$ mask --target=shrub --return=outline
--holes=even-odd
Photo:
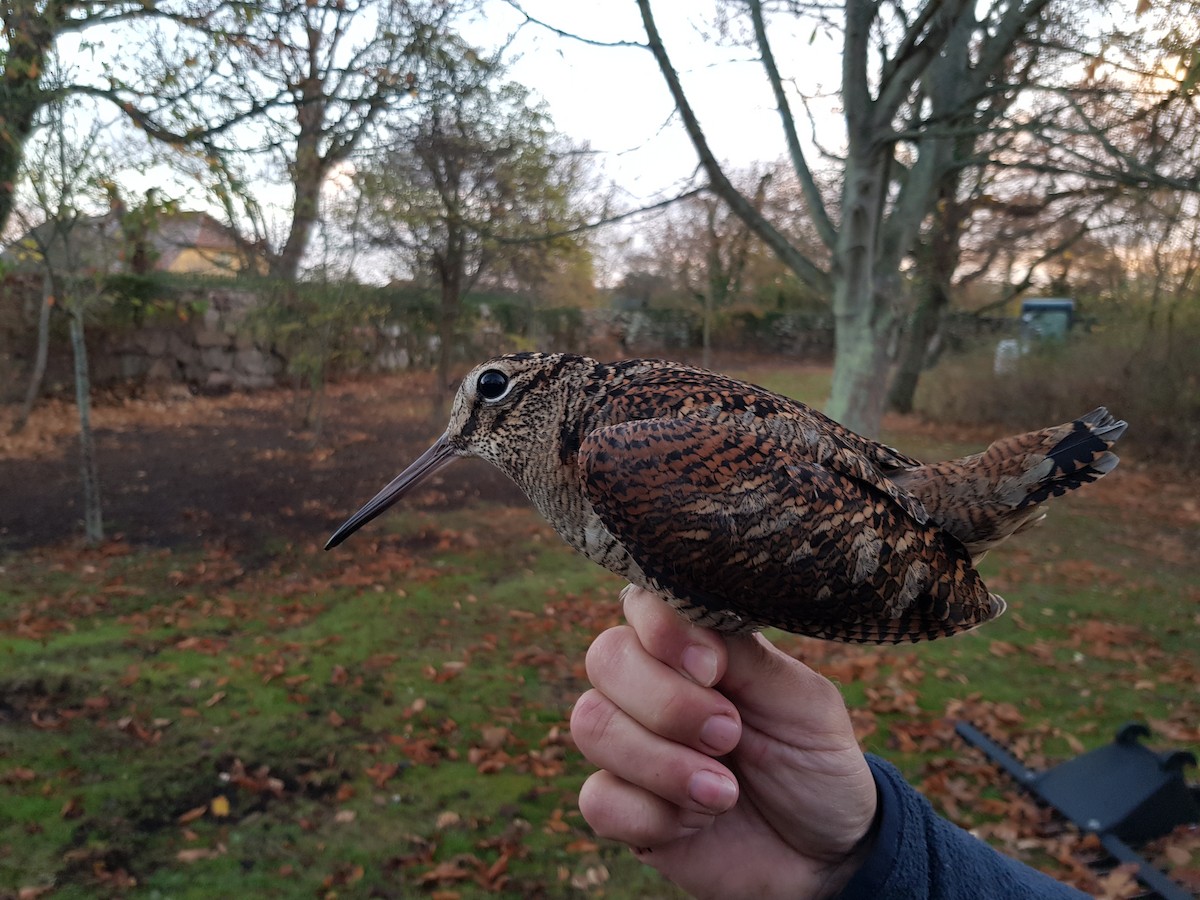
[[[1168,316],[1129,315],[1108,319],[1102,329],[1073,335],[1066,343],[1041,345],[1019,360],[1011,373],[994,373],[994,342],[946,359],[923,377],[916,396],[916,410],[938,421],[962,424],[996,424],[1015,431],[1036,428],[1071,419],[1101,404],[1131,424],[1124,442],[1145,459],[1157,459],[1185,465],[1200,463],[1200,313],[1191,308]]]

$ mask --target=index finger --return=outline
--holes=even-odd
[[[641,644],[649,654],[704,687],[712,687],[724,676],[728,659],[727,649],[724,638],[715,631],[691,624],[677,612],[660,596],[631,584],[622,593],[625,617],[636,633]]]

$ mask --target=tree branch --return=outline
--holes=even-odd
[[[1053,245],[1047,248],[1028,265],[1025,276],[1018,283],[1011,285],[1001,298],[972,311],[974,315],[979,316],[1004,306],[1017,297],[1031,286],[1035,274],[1039,266],[1061,255],[1093,229],[1086,220]]]
[[[756,40],[760,49],[763,66],[766,72],[774,95],[785,136],[792,165],[799,180],[813,224],[825,245],[832,248],[837,241],[837,233],[800,145],[794,119],[767,34],[762,8],[761,0],[750,0],[750,8]]]
[[[731,183],[713,154],[694,111],[684,92],[678,76],[667,54],[650,8],[650,0],[637,0],[648,39],[648,45],[666,81],[687,132],[699,157],[712,189],[805,283],[819,291],[828,292],[830,288],[829,276],[802,253],[751,204]]]
[[[927,6],[909,29],[901,45],[904,52],[893,59],[881,78],[876,105],[875,125],[880,128],[889,127],[902,103],[910,94],[914,85],[943,48],[950,35],[965,16],[970,15],[973,5],[963,0],[950,0],[944,3],[939,0],[927,0]]]
[[[873,118],[874,99],[870,96],[867,68],[870,28],[877,11],[877,5],[871,0],[847,0],[846,4],[842,67],[842,101],[848,133],[853,144],[855,135],[863,135]]]
[[[977,62],[967,77],[971,79],[971,94],[982,94],[988,81],[1003,71],[1006,59],[1015,44],[1020,33],[1029,23],[1040,17],[1050,0],[1031,0],[1026,4],[1015,2],[1008,6],[1005,14],[996,28],[984,42]]]
[[[149,136],[171,146],[184,146],[201,142],[216,136],[281,105],[292,102],[289,93],[285,87],[272,97],[254,103],[245,109],[213,125],[192,127],[183,132],[173,131],[159,124],[152,115],[138,108],[133,100],[122,97],[118,91],[85,84],[75,84],[50,93],[49,97],[77,94],[103,99],[113,104]]]
[[[560,37],[591,46],[607,48],[613,48],[628,47],[645,49],[646,45],[633,41],[613,41],[609,42],[592,39],[561,29],[531,15],[515,0],[504,0],[513,10],[523,17],[525,24],[531,24],[544,29]]]
[[[491,233],[485,224],[474,222],[466,223],[476,232],[498,243],[507,244],[522,244],[546,241],[572,236],[617,223],[641,214],[666,208],[676,203],[708,192],[710,188],[703,186],[689,189],[675,196],[648,205],[607,216],[575,226],[555,231],[517,237],[510,237]]]

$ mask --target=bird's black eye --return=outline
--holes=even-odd
[[[509,385],[509,377],[504,373],[495,369],[489,369],[480,374],[477,381],[477,388],[478,394],[487,400],[496,400],[500,398],[507,392]]]

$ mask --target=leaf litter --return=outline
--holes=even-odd
[[[565,551],[527,508],[472,495],[471,478],[428,492],[421,507],[352,548],[319,554],[320,533],[274,512],[224,534],[227,512],[196,510],[210,537],[158,547],[120,538],[92,551],[68,541],[34,546],[1,559],[0,649],[16,662],[1,675],[0,741],[0,782],[27,810],[0,827],[0,894],[41,897],[57,882],[115,896],[158,883],[180,868],[236,882],[247,874],[317,896],[420,889],[435,897],[560,895],[671,896],[667,888],[618,846],[596,840],[578,815],[576,791],[589,769],[573,746],[566,723],[572,702],[584,688],[583,651],[593,635],[619,622],[618,584]],[[1043,810],[954,737],[953,722],[967,718],[1037,769],[1106,742],[1121,720],[1140,717],[1155,731],[1152,743],[1195,749],[1200,745],[1200,663],[1189,635],[1200,622],[1200,591],[1189,578],[1200,558],[1195,485],[1180,474],[1133,466],[1052,515],[1056,520],[998,553],[987,580],[1013,603],[1007,618],[975,635],[918,648],[855,648],[778,635],[781,645],[843,686],[859,739],[898,764],[944,813],[1005,851],[1099,897],[1139,896],[1128,867],[1105,867],[1099,845]],[[255,446],[225,462],[296,495],[287,467],[331,474],[352,454],[375,453],[358,477],[363,491],[343,483],[336,503],[353,505],[403,452],[381,449],[377,425],[364,423],[365,409],[397,382],[337,388],[358,404],[333,452],[289,449],[288,427],[274,449]],[[215,432],[245,413],[278,418],[286,393],[159,405],[131,403],[101,411],[97,420],[131,453],[165,429],[195,436],[201,419]],[[1147,856],[1191,890],[1200,890],[1200,832],[1181,828],[1144,848]],[[0,460],[64,452],[70,410],[51,406],[21,441],[0,444]],[[305,515],[337,519],[337,505],[295,497]],[[136,786],[113,789],[120,771],[136,772]],[[33,852],[14,863],[16,846]]]

